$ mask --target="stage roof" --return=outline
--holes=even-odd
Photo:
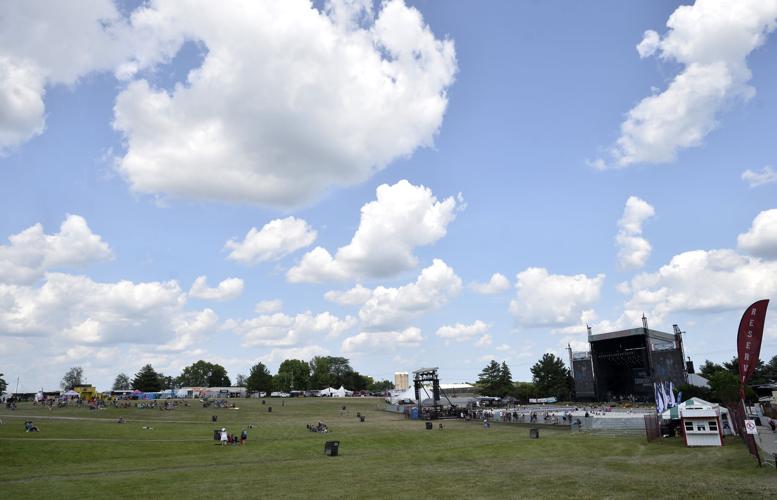
[[[590,334],[588,337],[589,342],[593,342],[640,335],[645,335],[646,329],[644,328],[634,328],[630,329],[596,334]],[[669,341],[675,341],[675,334],[649,329],[647,329],[648,336],[652,338]]]

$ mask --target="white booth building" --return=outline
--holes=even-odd
[[[686,446],[722,446],[722,431],[719,408],[708,406],[695,406],[687,405],[680,409],[681,424],[684,432]]]

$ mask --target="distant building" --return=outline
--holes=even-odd
[[[401,391],[406,390],[410,387],[409,384],[409,376],[408,372],[394,372],[394,386],[395,390]]]
[[[598,334],[592,334],[590,326],[588,332],[588,340],[590,348],[588,352],[570,352],[570,363],[575,386],[575,393],[578,400],[606,401],[631,398],[650,401],[654,400],[654,382],[664,382],[671,381],[677,387],[687,382],[687,375],[682,346],[682,332],[674,324],[674,334],[648,329],[647,319],[643,316],[643,327]]]

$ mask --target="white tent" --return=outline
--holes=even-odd
[[[400,403],[404,401],[409,401],[415,403],[416,401],[414,388],[409,388],[405,390],[392,395],[390,399],[392,404],[396,404]]]
[[[79,397],[80,399],[80,394],[72,389],[62,394],[62,396],[71,397]]]
[[[318,395],[322,397],[331,397],[336,391],[336,390],[330,387],[326,387],[328,388],[323,389],[318,392]]]
[[[347,393],[347,392],[343,386],[342,386],[338,389],[333,391],[331,394],[332,397],[346,397]]]

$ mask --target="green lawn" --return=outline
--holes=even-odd
[[[731,498],[735,496],[777,497],[777,470],[756,467],[742,444],[731,438],[723,448],[687,449],[678,438],[651,443],[639,438],[609,437],[542,429],[540,440],[528,440],[528,425],[494,424],[488,431],[478,424],[444,420],[445,429],[425,430],[423,423],[378,410],[380,400],[368,399],[302,399],[268,400],[266,407],[256,400],[236,400],[240,410],[201,408],[199,404],[170,411],[130,409],[95,411],[74,408],[47,410],[23,404],[14,412],[0,409],[0,498],[79,498],[103,496],[162,498],[268,497],[331,498],[437,498],[550,497],[603,498],[614,497]],[[220,447],[212,440],[213,428],[224,426],[236,434],[251,423],[247,447]],[[325,435],[308,432],[304,424],[325,420],[331,431]],[[324,456],[325,440],[341,441],[339,457]],[[33,415],[41,433],[24,433],[24,415]],[[366,415],[366,423],[358,422],[356,412]],[[119,415],[128,419],[125,425],[115,423]],[[218,424],[211,423],[211,415],[218,415]]]

